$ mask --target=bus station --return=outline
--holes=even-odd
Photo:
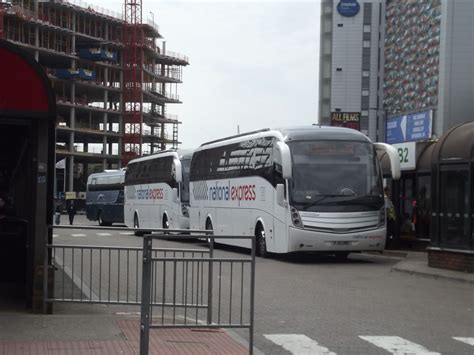
[[[42,309],[42,292],[43,264],[46,242],[51,242],[51,232],[48,228],[52,221],[55,126],[56,111],[55,98],[51,85],[43,70],[31,55],[4,40],[0,40],[0,75],[2,82],[0,90],[0,197],[4,204],[0,218],[0,241],[2,245],[0,260],[0,296],[2,300],[13,301],[21,309],[27,308],[37,312]]]

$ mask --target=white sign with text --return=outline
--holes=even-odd
[[[397,150],[399,155],[401,168],[402,171],[411,170],[416,169],[416,142],[405,142],[407,143],[392,144]]]

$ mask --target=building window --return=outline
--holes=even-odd
[[[335,111],[336,112],[341,112],[341,109],[340,108],[336,108]]]
[[[363,48],[370,48],[370,41],[366,40],[364,40],[363,43]]]
[[[370,71],[363,71],[362,74],[363,77],[370,77]]]
[[[364,33],[370,33],[371,31],[371,25],[364,25],[363,30]]]
[[[367,110],[362,110],[361,112],[361,116],[368,116],[369,115],[369,111]]]
[[[366,116],[361,116],[360,125],[360,129],[368,132],[368,117]]]
[[[337,27],[343,27],[343,24],[337,24]]]
[[[341,72],[342,70],[343,69],[339,67],[335,69],[337,70],[335,71]]]
[[[362,90],[362,96],[369,96],[369,90]]]

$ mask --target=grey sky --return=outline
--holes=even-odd
[[[165,38],[167,50],[179,52],[190,57],[190,65],[183,70],[183,84],[177,86],[182,105],[168,105],[168,113],[177,113],[183,124],[178,128],[182,148],[192,148],[206,141],[236,134],[238,124],[241,132],[268,127],[315,123],[317,119],[319,58],[319,1],[271,1],[213,1],[209,2],[193,1],[184,2],[143,0],[143,19],[151,18],[153,12],[155,21],[160,27],[160,31]],[[104,0],[98,5],[121,12],[122,1]]]

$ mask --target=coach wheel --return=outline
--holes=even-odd
[[[337,261],[343,261],[347,260],[348,256],[351,253],[349,252],[335,252],[335,257]]]
[[[103,227],[104,223],[102,216],[102,211],[99,211],[98,218],[98,222],[101,227],[102,225]]]
[[[113,224],[109,222],[105,222],[103,219],[102,215],[102,211],[100,211],[98,217],[98,222],[100,226],[109,226]]]
[[[213,227],[212,222],[209,218],[206,221],[205,230],[209,231],[213,231]],[[207,243],[211,244],[209,243],[211,242],[210,238],[206,238]]]
[[[137,230],[139,229],[139,220],[137,214],[135,214],[134,217],[134,229]],[[135,231],[135,236],[143,236],[143,233],[138,231]]]
[[[267,251],[265,233],[264,228],[260,225],[258,225],[256,235],[256,254],[261,257],[265,258],[269,256]]]
[[[169,223],[168,218],[165,213],[165,215],[163,215],[162,224],[162,228],[165,229],[169,229],[170,227]]]

